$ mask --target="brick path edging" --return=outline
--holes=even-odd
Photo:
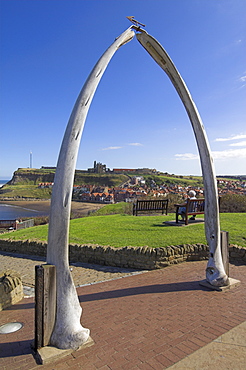
[[[116,248],[108,246],[70,244],[69,253],[70,262],[79,262],[94,263],[104,265],[121,267],[126,268],[147,269],[151,270],[165,267],[174,264],[187,261],[196,261],[208,259],[208,255],[209,249],[207,245],[198,243],[199,244],[185,244],[177,246],[172,246],[155,248],[143,247],[134,247],[128,246],[121,248]],[[46,256],[47,246],[46,242],[27,240],[0,240],[0,250],[7,252],[42,256]],[[230,245],[229,252],[230,262],[238,262],[246,264],[246,248],[235,245]]]

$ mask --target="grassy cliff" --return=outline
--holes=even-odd
[[[39,183],[54,182],[55,169],[38,169],[20,168],[14,172],[12,179],[5,185],[0,189],[0,199],[4,199],[8,198],[13,199],[25,198],[40,199],[48,199],[51,197],[52,189],[48,188],[43,189],[38,187]],[[112,173],[99,174],[89,173],[85,171],[76,170],[75,174],[74,183],[76,185],[86,184],[90,184],[98,186],[104,186],[113,187],[118,186],[129,179],[127,175],[121,174],[110,174]]]

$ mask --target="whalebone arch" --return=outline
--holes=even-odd
[[[119,36],[100,58],[87,79],[78,97],[70,117],[64,136],[59,155],[52,193],[47,254],[47,263],[51,264],[56,266],[57,282],[57,305],[55,326],[51,338],[51,344],[59,348],[76,348],[87,341],[89,337],[89,330],[82,327],[80,320],[82,311],[69,268],[68,251],[69,224],[74,174],[82,132],[89,108],[98,85],[109,62],[116,51],[123,45],[132,40],[135,34],[134,27],[137,32],[137,38],[140,43],[167,74],[177,91],[186,109],[194,131],[200,155],[206,196],[205,221],[206,237],[209,245],[210,253],[207,270],[207,280],[213,285],[226,285],[228,279],[225,273],[220,252],[219,223],[217,188],[211,155],[204,128],[198,112],[187,88],[171,60],[160,44],[152,37],[138,27],[132,26]]]

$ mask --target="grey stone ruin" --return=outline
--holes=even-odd
[[[205,214],[205,224],[206,236],[210,251],[210,255],[206,271],[206,280],[212,286],[226,286],[230,283],[223,264],[220,245],[220,231],[217,186],[212,157],[204,127],[198,111],[184,82],[170,58],[161,45],[151,36],[138,26],[131,26],[117,38],[101,57],[93,69],[82,89],[75,104],[68,123],[61,147],[55,176],[51,202],[51,207],[48,239],[47,264],[55,266],[56,270],[56,307],[53,330],[46,342],[50,345],[62,349],[76,349],[86,343],[89,339],[90,333],[89,329],[83,327],[80,322],[82,311],[69,268],[68,247],[69,225],[73,184],[76,162],[83,128],[90,105],[99,82],[109,62],[116,51],[123,45],[132,40],[135,34],[140,43],[157,63],[166,73],[172,82],[184,105],[190,119],[197,143],[201,162],[206,199]]]

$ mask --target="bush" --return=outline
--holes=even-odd
[[[173,194],[169,193],[167,197],[168,201],[169,199],[168,208],[168,213],[175,213],[176,211],[176,207],[173,205],[176,204],[184,203],[185,201],[181,195],[177,194]]]
[[[33,217],[34,221],[34,226],[45,225],[49,223],[49,216],[36,216],[38,217]],[[23,221],[30,220],[31,217],[23,217],[22,219]]]
[[[221,195],[220,204],[220,212],[223,213],[239,213],[246,212],[246,195],[240,194],[229,194],[229,193],[222,196]]]

